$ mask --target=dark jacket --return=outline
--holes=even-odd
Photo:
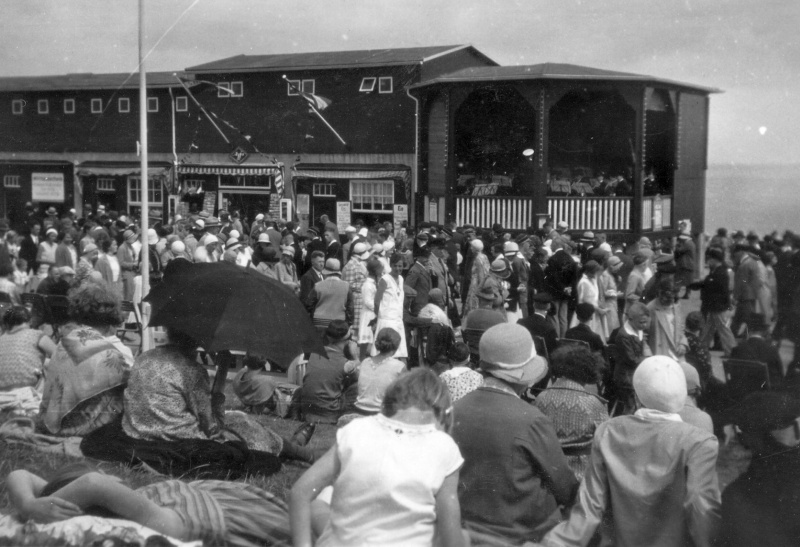
[[[783,379],[783,369],[781,359],[777,348],[762,337],[752,336],[732,349],[731,354],[731,359],[738,359],[763,362],[767,364],[770,380],[771,388],[776,388],[781,386]]]
[[[592,352],[602,351],[604,347],[604,344],[601,337],[597,334],[593,332],[589,326],[585,324],[579,324],[569,329],[565,333],[564,338],[588,342],[590,348]]]
[[[546,284],[550,293],[554,300],[570,300],[572,297],[564,293],[564,289],[574,287],[578,277],[578,265],[572,258],[570,254],[563,250],[559,250],[549,259],[545,279]]]
[[[531,333],[532,337],[542,337],[548,354],[552,354],[558,346],[558,339],[554,325],[547,319],[535,313],[525,318],[519,319],[517,323],[525,327]],[[539,347],[538,341],[536,348],[538,354],[544,356],[544,348]]]
[[[703,314],[712,313],[718,313],[730,309],[730,279],[728,269],[726,265],[722,264],[708,274],[704,280],[691,285],[694,287],[699,287],[701,291],[701,311]]]

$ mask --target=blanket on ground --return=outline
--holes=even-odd
[[[9,445],[25,445],[43,452],[61,454],[73,457],[83,457],[80,447],[81,437],[57,437],[36,432],[33,419],[26,417],[17,417],[7,421],[0,426],[0,440]]]

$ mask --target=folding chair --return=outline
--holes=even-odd
[[[479,345],[481,337],[485,331],[481,329],[462,329],[461,334],[462,334],[462,338],[469,348],[470,354],[470,362],[473,366],[473,368],[477,368],[479,364]]]
[[[549,366],[550,360],[549,352],[546,345],[544,337],[534,335],[533,338],[535,347],[538,355],[545,357]]]
[[[728,394],[729,398],[736,402],[741,401],[744,397],[750,393],[761,390],[767,390],[771,388],[768,368],[766,363],[758,361],[753,361],[733,359],[728,359],[723,361],[723,366]]]
[[[136,306],[130,301],[123,300],[121,303],[121,312],[125,318],[121,326],[117,328],[116,334],[120,339],[124,341],[127,333],[133,333],[137,334],[139,338],[138,347],[136,354],[141,353],[143,341],[143,327],[140,313]],[[127,326],[128,319],[131,313],[133,313],[136,320],[135,327],[132,328]]]

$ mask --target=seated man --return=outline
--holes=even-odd
[[[616,336],[609,342],[614,344],[614,350],[613,357],[614,361],[613,380],[615,396],[623,404],[622,413],[632,413],[635,405],[632,382],[634,372],[639,364],[647,357],[651,355],[649,347],[645,342],[644,335],[650,320],[649,311],[645,305],[640,302],[635,302],[628,307],[626,314],[627,320],[617,331]]]
[[[643,360],[632,377],[639,408],[634,415],[614,418],[598,426],[593,443],[589,466],[579,492],[578,499],[567,520],[555,527],[541,542],[547,547],[586,546],[605,517],[614,525],[601,527],[601,544],[623,546],[709,546],[713,544],[720,522],[720,495],[715,467],[718,453],[718,443],[714,435],[682,421],[678,415],[686,400],[686,381],[680,365],[669,357],[656,356]]]
[[[348,397],[353,402],[357,393],[357,376],[345,367],[353,354],[346,355],[350,331],[348,324],[344,321],[334,319],[325,330],[327,358],[317,354],[310,355],[300,394],[300,406],[303,419],[309,422],[314,422],[335,424],[346,409]]]
[[[537,345],[536,349],[538,353],[544,355],[546,347],[548,355],[554,352],[558,344],[556,329],[552,321],[549,320],[547,316],[552,301],[552,297],[548,292],[534,294],[531,298],[533,301],[534,313],[526,318],[520,319],[517,323],[527,329],[532,336],[540,337],[544,339],[544,348]]]
[[[245,406],[255,413],[262,413],[270,410],[274,410],[275,406],[273,396],[278,384],[284,382],[279,378],[266,372],[265,362],[248,355],[244,362],[245,366],[237,373],[232,383],[233,392]]]
[[[570,505],[578,484],[561,449],[552,422],[535,407],[520,400],[520,394],[545,375],[547,368],[545,360],[538,356],[529,333],[523,327],[513,324],[501,324],[489,328],[480,339],[480,365],[485,377],[483,386],[467,394],[455,404],[452,435],[465,461],[461,470],[458,490],[462,517],[476,544],[481,537],[518,545],[528,541],[537,541],[562,518],[559,506]]]
[[[733,422],[741,429],[743,442],[753,451],[753,457],[747,470],[725,489],[722,496],[722,512],[723,528],[721,545],[725,547],[747,547],[755,545],[800,545],[800,500],[797,495],[800,490],[800,427],[800,401],[790,393],[769,391],[750,394],[736,408],[732,414]]]
[[[605,346],[599,334],[593,332],[589,324],[595,312],[595,308],[591,303],[583,303],[577,304],[575,313],[578,320],[579,324],[567,330],[565,334],[564,338],[583,341],[589,344],[589,349],[593,352],[602,352]]]
[[[768,368],[771,388],[779,388],[783,383],[783,368],[778,349],[769,342],[769,329],[763,314],[752,313],[747,321],[748,331],[748,338],[740,342],[731,352],[731,358],[754,361],[766,362]]]

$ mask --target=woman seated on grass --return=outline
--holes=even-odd
[[[457,494],[459,473],[463,460],[455,443],[447,433],[452,424],[451,404],[447,389],[431,370],[418,368],[394,381],[385,392],[381,414],[356,420],[339,430],[333,447],[296,482],[291,493],[291,529],[295,547],[310,547],[317,536],[316,547],[355,545],[410,546],[438,545],[447,547],[469,545],[461,529],[460,507]],[[316,497],[322,489],[333,485],[333,495],[329,505]]]
[[[25,470],[17,470],[10,473],[6,481],[10,502],[23,522],[29,520],[46,523],[60,521],[85,514],[130,520],[160,533],[182,541],[201,541],[209,545],[226,545],[246,547],[260,545],[290,545],[288,513],[285,503],[268,492],[249,484],[208,480],[188,483],[176,480],[158,482],[134,490],[122,484],[119,478],[98,472],[88,464],[82,463],[64,467],[50,482]]]
[[[314,462],[314,452],[305,445],[313,433],[312,424],[304,424],[291,440],[281,438],[270,430],[251,420],[246,420],[246,432],[237,428],[238,434],[227,428],[223,406],[225,398],[222,393],[212,392],[207,371],[194,357],[199,344],[190,336],[174,329],[167,329],[169,344],[143,353],[137,357],[124,396],[124,413],[122,419],[103,427],[85,438],[81,445],[84,455],[102,460],[149,465],[162,473],[176,475],[189,474],[206,478],[234,478],[249,474],[269,475],[281,469],[280,456]]]
[[[393,328],[387,327],[380,330],[376,337],[374,346],[378,354],[367,358],[361,363],[358,369],[358,395],[355,405],[356,412],[367,415],[379,414],[387,387],[401,374],[407,370],[405,364],[394,356],[401,342],[401,337]]]
[[[61,328],[62,337],[45,371],[45,381],[39,418],[40,426],[46,433],[63,436],[82,436],[118,418],[123,408],[123,393],[133,361],[131,350],[116,337],[116,329],[121,320],[119,297],[102,282],[88,282],[69,293],[68,323]]]

